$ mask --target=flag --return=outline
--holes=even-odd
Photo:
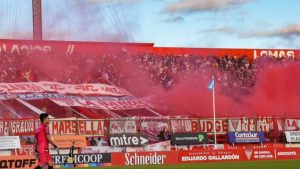
[[[208,89],[212,90],[214,87],[214,79],[212,79],[208,86]]]

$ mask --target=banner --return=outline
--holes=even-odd
[[[286,144],[284,145],[286,149],[287,148],[300,148],[300,143],[294,143],[292,144]]]
[[[200,119],[199,122],[199,132],[212,133],[214,132],[213,127],[213,119]],[[216,130],[217,134],[226,134],[228,131],[228,120],[226,119],[217,119],[216,122]]]
[[[265,142],[264,135],[264,133],[262,132],[229,132],[228,135],[230,143],[260,143]]]
[[[24,93],[18,94],[2,94],[4,93],[0,94],[0,100],[20,99],[25,100],[30,100],[49,99],[71,99],[97,101],[110,101],[129,100],[135,100],[137,99],[133,96],[117,96],[119,97],[113,96],[83,96],[73,95],[69,95],[54,93],[38,93],[22,94]]]
[[[190,163],[205,162],[209,162],[230,161],[238,161],[259,160],[265,160],[286,159],[290,159],[292,158],[287,155],[292,155],[294,159],[298,157],[299,159],[300,157],[294,150],[290,151],[289,149],[279,149],[279,155],[282,157],[278,158],[277,157],[278,153],[278,149],[263,149],[259,150],[247,149],[236,149],[234,150],[216,150],[194,151],[179,151],[179,162],[182,163]],[[282,156],[286,155],[286,157]]]
[[[300,149],[298,148],[285,148],[281,149],[277,149],[273,150],[275,151],[275,158],[279,160],[295,159],[300,159]]]
[[[300,130],[300,119],[286,119],[285,122],[285,130],[290,131]]]
[[[300,131],[285,131],[286,139],[287,142],[292,143],[300,143]]]
[[[0,120],[0,136],[9,136],[7,135],[19,136],[34,135],[35,128],[38,126],[39,122],[35,119],[14,119],[12,120]]]
[[[71,106],[69,107],[75,106],[89,108],[96,109],[115,110],[129,110],[134,109],[151,108],[152,106],[142,101],[137,99],[131,100],[119,100],[115,101],[115,100],[108,101],[102,100],[100,101],[90,100],[79,98],[76,99],[72,98],[64,98],[66,99],[60,98],[51,98],[50,100],[57,104],[61,106]]]
[[[86,141],[86,140],[85,136],[77,135],[66,136],[62,135],[63,136],[51,136],[53,140],[58,147],[59,148],[70,148],[73,144],[74,141],[74,146],[77,147],[85,147],[87,146]]]
[[[34,156],[0,156],[0,168],[3,169],[31,169],[35,167],[38,163]]]
[[[75,84],[77,85],[70,84],[66,84],[54,82],[43,81],[41,82],[34,82],[12,83],[0,83],[0,93],[7,94],[29,93],[36,93],[53,92],[61,94],[73,94],[94,95],[120,96],[131,95],[129,92],[124,89],[115,86],[104,84]]]
[[[50,134],[57,135],[76,135],[74,134],[83,135],[92,135],[103,136],[104,134],[104,121],[102,120],[80,120],[82,119],[77,120],[74,118],[70,118],[72,119],[63,119],[51,120],[49,126]]]
[[[105,153],[120,152],[125,152],[125,147],[118,147],[104,146],[98,147],[100,146],[92,146],[88,147],[85,147],[81,148],[81,153],[84,154],[90,154]]]
[[[19,136],[0,136],[0,150],[7,149],[5,150],[10,149],[16,149],[21,148],[20,141],[20,140]]]
[[[224,146],[224,144],[215,144],[217,145],[213,144],[203,144],[199,145],[190,145],[188,146],[189,150],[212,150],[221,149],[225,149]]]
[[[82,164],[99,163],[111,163],[111,154],[109,153],[102,153],[100,154],[74,154],[74,163],[77,164]],[[59,165],[69,163],[66,161],[68,157],[68,154],[60,154],[58,155],[52,155],[54,165]]]
[[[245,160],[245,154],[243,154],[239,151],[235,150],[207,150],[205,151],[180,151],[179,154],[179,163],[190,163],[207,162],[226,161],[236,161]]]
[[[244,150],[240,149],[240,151],[244,151],[245,155],[246,153],[247,160],[272,160],[276,159],[274,150],[276,149],[263,149],[259,150],[247,149]]]
[[[160,142],[152,144],[149,144],[144,147],[145,151],[170,151],[171,147],[171,141],[163,141],[165,142]]]
[[[273,118],[269,117],[260,117],[258,118],[229,118],[228,121],[229,131],[232,132],[243,132],[256,131],[269,132],[269,131],[274,129],[274,122]]]
[[[142,117],[140,127],[141,132],[147,135],[151,141],[158,141],[160,138],[157,136],[161,133],[166,134],[164,133],[170,131],[169,121],[169,117]],[[167,138],[167,136],[164,137]]]
[[[168,151],[164,152],[160,151],[161,152],[140,152],[120,153],[113,153],[112,156],[112,164],[115,165],[154,165],[173,164],[177,164],[178,162],[178,152],[174,151]]]
[[[171,134],[171,141],[172,145],[194,145],[206,143],[208,139],[207,133],[173,133],[175,134]]]
[[[111,134],[109,137],[110,141],[110,145],[113,146],[119,146],[124,147],[128,146],[129,147],[142,146],[148,143],[150,141],[147,138],[147,136],[140,134],[125,133],[123,134]]]
[[[17,156],[24,155],[34,155],[35,151],[35,147],[34,144],[27,144],[26,142],[22,141],[21,142],[21,148],[16,150],[15,155],[19,155]]]
[[[118,110],[138,109],[145,108],[151,108],[152,106],[132,96],[124,96],[120,97],[110,96],[99,96],[95,97],[85,96],[80,96],[66,95],[60,94],[40,93],[36,93],[34,94],[0,94],[0,100],[18,99],[27,100],[49,99],[57,104],[61,106],[74,106],[90,108],[97,109]]]
[[[110,120],[109,123],[110,127],[108,128],[111,130],[109,130],[111,134],[128,133],[136,133],[137,131],[136,125],[136,121],[133,117],[133,119],[125,120]]]
[[[126,151],[124,152],[145,152],[145,148],[143,147],[126,147]]]
[[[105,53],[119,53],[125,51],[129,53],[140,53],[145,54],[145,51],[150,51],[155,54],[162,54],[166,55],[171,53],[175,55],[181,55],[188,54],[192,55],[211,56],[223,56],[227,55],[238,56],[246,56],[250,59],[253,60],[258,58],[264,56],[279,58],[298,58],[300,54],[300,50],[288,49],[231,49],[209,48],[187,48],[165,47],[154,47],[154,43],[125,43],[103,42],[85,42],[63,41],[47,41],[17,40],[0,40],[0,53],[2,52],[13,53],[17,54],[24,53],[27,55],[31,53],[58,53],[63,56],[68,56],[79,53],[95,55],[102,55]]]
[[[191,132],[191,124],[190,120],[176,119],[170,119],[171,125],[171,131],[174,132]]]
[[[42,40],[44,41],[22,40],[6,40],[0,39],[0,53],[3,52],[17,54],[21,54],[28,55],[32,53],[37,54],[35,53],[41,54],[39,53],[47,54],[51,53],[55,53],[60,54],[58,55],[62,57],[69,56],[75,56],[72,54],[82,54],[89,56],[85,54],[98,55],[103,55],[103,53],[110,53],[108,54],[115,53],[124,52],[125,49],[127,53],[128,52],[133,53],[139,52],[143,52],[143,53],[153,47],[153,43],[122,43],[116,42],[118,43],[110,42],[85,42],[63,41],[50,41]],[[40,55],[33,55],[37,57]],[[42,57],[46,57],[43,54]],[[48,56],[51,57],[51,55]]]

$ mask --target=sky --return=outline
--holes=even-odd
[[[243,48],[289,48],[300,49],[300,0],[42,0],[43,26],[43,40],[104,41],[131,42],[148,42],[153,43],[157,46],[174,47]],[[0,0],[0,39],[32,39],[32,17],[31,0]]]

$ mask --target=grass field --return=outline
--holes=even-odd
[[[266,161],[236,162],[228,162],[208,163],[200,163],[188,164],[168,165],[158,165],[138,166],[133,166],[113,167],[107,167],[107,169],[300,169],[300,160],[282,160],[276,161]],[[96,169],[94,168],[85,168],[88,169]]]

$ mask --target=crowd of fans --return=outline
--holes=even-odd
[[[185,54],[186,55],[165,54],[165,55],[148,52],[141,54],[130,54],[126,53],[112,54],[104,54],[97,56],[88,56],[76,53],[70,56],[66,56],[53,53],[34,53],[28,54],[22,51],[13,53],[8,53],[0,50],[0,83],[26,82],[33,81],[53,81],[70,84],[93,83],[102,83],[111,84],[125,88],[131,83],[130,78],[141,76],[146,76],[152,86],[161,86],[167,90],[171,89],[186,79],[196,77],[200,77],[209,80],[213,75],[222,89],[223,95],[236,96],[233,92],[234,91],[240,94],[249,94],[255,85],[258,73],[267,67],[279,65],[284,66],[298,61],[293,58],[260,57],[254,60],[249,60],[249,56],[234,56],[230,55],[222,56],[204,56]],[[43,68],[43,64],[47,65],[47,62],[43,63],[34,61],[34,57],[56,58],[64,60],[64,69],[60,70],[61,74],[58,76],[52,73],[48,74]],[[90,145],[107,145],[107,142],[101,137],[88,139]],[[0,104],[0,118],[10,117],[6,105]],[[167,139],[163,130],[157,136],[159,140],[163,141]],[[40,109],[47,112],[47,106]],[[54,70],[56,65],[52,63]],[[42,103],[45,105],[51,105],[48,103]],[[225,90],[227,89],[235,89],[233,90]],[[15,107],[15,111],[19,110]]]
[[[163,86],[165,89],[169,89],[187,78],[200,75],[205,78],[209,79],[213,75],[224,90],[221,91],[227,92],[226,88],[234,89],[239,93],[249,93],[255,84],[257,73],[266,66],[284,65],[297,61],[293,58],[261,57],[252,61],[246,56],[213,56],[183,55],[160,55],[149,52],[142,54],[105,54],[97,56],[86,56],[79,54],[75,54],[71,56],[58,56],[53,53],[42,53],[43,57],[54,57],[68,60],[65,65],[60,77],[54,75],[48,74],[35,64],[31,59],[37,56],[40,57],[40,53],[35,54],[33,53],[29,55],[21,51],[18,53],[12,53],[0,52],[0,82],[15,82],[38,81],[55,81],[65,83],[102,83],[113,84],[117,86],[124,87],[129,83],[130,77],[140,76],[146,76],[154,86],[159,85]],[[130,67],[121,69],[125,65]],[[233,94],[231,93],[223,93],[226,94]]]

